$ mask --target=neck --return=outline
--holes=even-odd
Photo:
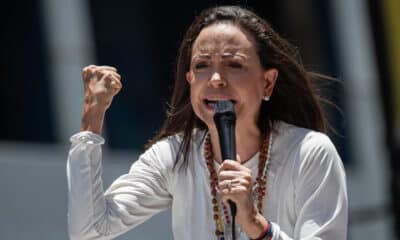
[[[250,128],[247,125],[244,129],[238,126],[237,125],[235,134],[236,136],[236,146],[237,154],[239,155],[241,163],[244,163],[250,159],[253,155],[259,151],[261,142],[261,133],[257,126]],[[226,159],[221,159],[219,140],[218,133],[217,129],[213,126],[209,128],[209,129],[214,157],[217,162],[220,163]]]

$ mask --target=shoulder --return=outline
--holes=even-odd
[[[179,154],[182,147],[184,137],[182,133],[178,133],[173,135],[166,137],[160,140],[155,143],[144,152],[140,157],[140,159],[153,159],[163,165],[170,166],[174,166],[177,159],[178,154]],[[192,144],[191,149],[197,148],[201,145],[205,135],[205,131],[201,130],[194,130],[192,135],[191,144]]]
[[[335,147],[329,137],[324,133],[305,128],[300,127],[280,121],[275,124],[274,129],[274,133],[276,140],[279,144],[284,144],[286,148],[288,147],[296,149],[302,152],[308,152],[314,149],[324,149],[330,151],[336,151]]]
[[[341,160],[334,145],[330,139],[326,134],[309,129],[299,127],[283,122],[278,122],[275,127],[276,139],[278,145],[277,147],[282,151],[286,151],[290,156],[289,158],[294,161],[295,169],[302,171],[314,165],[321,167],[327,167],[333,163],[338,161],[341,165]]]
[[[158,141],[152,145],[147,149],[145,151],[140,157],[140,159],[149,159],[157,161],[164,164],[169,165],[173,164],[175,158],[178,153],[180,145],[182,141],[182,137],[178,134],[174,134],[176,135],[169,136],[162,139]]]

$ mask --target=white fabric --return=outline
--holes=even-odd
[[[158,142],[138,158],[128,173],[118,178],[104,194],[101,177],[101,144],[105,141],[102,137],[90,132],[80,132],[71,137],[72,144],[70,149],[67,166],[69,205],[69,233],[72,240],[111,239],[131,229],[157,213],[171,207],[172,211],[172,227],[174,239],[179,240],[191,239],[195,240],[216,239],[209,182],[209,175],[203,153],[203,136],[200,132],[194,135],[195,140],[192,146],[189,164],[186,172],[177,168],[173,170],[174,161],[179,148],[180,139],[177,135]],[[347,195],[344,168],[334,146],[326,135],[281,122],[274,125],[270,166],[267,179],[267,195],[264,200],[264,216],[273,223],[274,240],[281,239],[314,239],[337,240],[346,239],[347,225]],[[256,177],[258,153],[243,164],[252,170],[252,177]],[[237,236],[238,240],[249,239],[243,232]]]

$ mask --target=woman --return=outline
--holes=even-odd
[[[237,239],[345,239],[347,230],[347,198],[344,169],[334,146],[325,134],[327,123],[311,81],[316,76],[305,71],[304,67],[296,61],[296,51],[273,31],[267,23],[252,12],[236,6],[209,8],[198,16],[188,30],[179,49],[175,86],[167,119],[159,134],[153,139],[148,148],[131,167],[129,173],[118,178],[104,194],[101,179],[101,145],[105,140],[100,136],[105,113],[114,97],[121,88],[120,77],[115,68],[104,66],[89,66],[83,69],[85,92],[81,132],[72,136],[67,169],[69,192],[69,232],[72,239],[110,239],[131,229],[157,213],[171,207],[174,239],[229,239],[232,232],[228,200],[236,203],[237,209],[235,234]],[[213,121],[214,105],[219,100],[232,100],[237,115],[236,134],[238,161],[221,159],[217,131]]]

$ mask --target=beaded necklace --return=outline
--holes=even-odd
[[[253,186],[253,194],[256,196],[253,198],[258,199],[257,206],[258,211],[262,214],[263,208],[263,200],[266,194],[267,173],[268,171],[270,156],[270,152],[272,141],[272,132],[267,132],[266,136],[261,146],[260,151],[258,166],[258,174]],[[210,138],[210,134],[207,134],[205,141],[204,148],[204,155],[206,159],[208,168],[210,175],[210,186],[212,198],[213,211],[214,215],[213,217],[216,225],[216,229],[215,234],[218,240],[224,240],[224,227],[222,219],[219,213],[220,209],[217,198],[217,192],[216,188],[218,183],[218,179],[216,171],[214,165],[214,156],[213,152]],[[228,213],[228,209],[226,205],[221,203],[222,206],[226,224],[230,225],[231,221]]]

